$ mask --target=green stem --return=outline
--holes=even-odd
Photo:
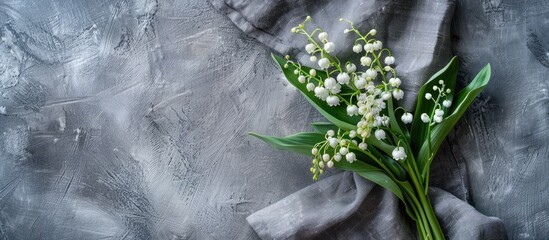
[[[433,234],[434,239],[441,240],[445,239],[441,228],[439,224],[431,204],[427,197],[424,193],[425,191],[420,181],[417,177],[417,168],[409,172],[411,178],[417,194],[419,198],[419,201],[421,205],[421,209],[425,214],[427,218],[427,222],[430,226]]]
[[[429,239],[428,236],[430,236],[431,228],[430,230],[430,226],[428,223],[427,218],[423,210],[422,211],[422,206],[416,197],[416,193],[405,187],[402,187],[406,193],[405,196],[408,199],[409,203],[408,205],[411,206],[416,216],[416,222],[421,239]]]

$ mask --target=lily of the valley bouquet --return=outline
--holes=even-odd
[[[395,69],[397,61],[389,49],[384,47],[381,41],[375,39],[376,29],[364,34],[357,30],[352,22],[343,19],[350,27],[343,32],[347,34],[353,34],[356,38],[353,46],[349,46],[354,53],[361,55],[359,63],[345,62],[333,55],[335,46],[326,32],[318,27],[309,33],[304,25],[312,19],[308,17],[303,23],[292,29],[292,32],[306,36],[308,40],[305,49],[310,56],[310,60],[319,64],[317,69],[307,67],[291,60],[289,56],[283,58],[273,55],[274,60],[280,65],[285,76],[329,122],[311,122],[314,132],[304,132],[285,137],[272,137],[251,133],[274,147],[313,156],[310,171],[315,180],[329,168],[335,168],[354,172],[394,193],[404,204],[407,214],[415,221],[420,239],[444,239],[444,235],[439,224],[428,196],[430,166],[440,145],[474,99],[489,81],[490,75],[490,65],[485,66],[468,86],[456,93],[455,89],[458,67],[458,62],[455,57],[442,69],[431,77],[420,89],[414,111],[398,106],[398,100],[402,99],[405,93],[400,87],[402,81]]]

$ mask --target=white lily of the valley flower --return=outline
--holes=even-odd
[[[329,91],[323,87],[322,86],[318,86],[314,88],[315,96],[323,100],[326,100],[329,95]]]
[[[362,52],[362,46],[361,44],[357,44],[353,46],[353,52],[358,53]]]
[[[375,79],[375,78],[377,75],[377,71],[373,69],[369,68],[371,69],[366,70],[365,75],[367,80],[370,79]]]
[[[349,116],[353,116],[358,114],[358,107],[355,105],[349,105],[348,107],[347,105],[346,111],[347,109],[347,113]]]
[[[383,45],[381,41],[375,41],[373,44],[374,50],[377,51],[382,49]]]
[[[361,142],[358,146],[359,149],[366,150],[367,148],[367,144],[365,142]]]
[[[441,118],[444,114],[444,111],[440,109],[436,109],[435,112],[435,116],[440,116]]]
[[[351,73],[355,72],[357,68],[355,64],[351,63],[347,64],[346,67],[347,73]]]
[[[399,87],[401,84],[401,80],[398,78],[390,78],[389,80],[389,84],[394,87]]]
[[[311,54],[316,50],[316,46],[314,44],[310,43],[311,44],[307,44],[305,47],[306,52],[307,50],[307,53]]]
[[[385,101],[389,100],[392,96],[391,92],[386,91],[388,92],[383,92],[381,96],[384,101]]]
[[[372,59],[369,57],[364,56],[362,57],[361,57],[360,61],[362,66],[370,66],[372,62]]]
[[[355,130],[351,130],[349,133],[349,137],[352,138],[356,137],[357,133]]]
[[[444,100],[443,102],[443,106],[448,108],[449,107],[451,106],[452,102],[453,101],[448,100]]]
[[[346,147],[342,147],[339,149],[339,153],[342,155],[346,155],[348,153],[348,149]]]
[[[396,59],[392,56],[387,56],[384,61],[386,65],[390,65],[394,64],[395,60]]]
[[[324,85],[325,87],[329,89],[331,89],[335,87],[337,83],[335,79],[331,77],[330,77],[326,79],[325,78]]]
[[[369,53],[369,52],[373,52],[374,51],[374,47],[373,44],[369,43],[368,43],[364,45],[364,50]]]
[[[330,65],[330,60],[327,58],[322,58],[318,61],[318,65],[323,69],[327,69]]]
[[[324,46],[324,50],[328,53],[329,53],[333,52],[335,48],[335,44],[332,42],[327,42]]]
[[[410,113],[404,113],[401,118],[401,119],[404,124],[408,124],[412,122],[413,120],[413,115]]]
[[[310,56],[309,59],[311,62],[315,62],[319,59],[317,57],[313,55],[314,56]]]
[[[309,91],[313,91],[315,89],[315,85],[313,83],[309,83],[306,85],[306,89]]]
[[[339,98],[337,96],[331,95],[326,98],[327,105],[328,104],[330,106],[338,106],[340,102]]]
[[[356,155],[352,152],[350,152],[345,155],[347,161],[351,163],[355,161],[356,159]]]
[[[331,147],[334,148],[338,145],[339,141],[335,138],[332,137],[328,138],[328,142]]]
[[[312,76],[316,76],[316,70],[315,69],[311,69],[309,72],[310,75]]]
[[[393,159],[397,160],[395,161],[403,160],[407,157],[405,151],[406,150],[402,147],[396,147],[392,152]]]
[[[323,42],[327,41],[328,35],[326,32],[322,32],[318,34],[318,36],[319,40]]]
[[[393,95],[394,99],[399,100],[403,98],[404,94],[404,92],[400,89],[396,89],[394,90],[393,91]]]
[[[305,83],[306,79],[303,75],[301,75],[298,77],[298,81],[301,83]]]
[[[329,154],[323,154],[322,156],[322,160],[326,162],[330,160],[330,158],[331,158]]]
[[[364,78],[360,77],[354,80],[354,84],[356,88],[361,89],[365,88],[366,82],[366,80]]]
[[[378,140],[382,140],[386,138],[386,134],[384,130],[380,129],[377,129],[374,134],[375,136]]]
[[[342,159],[342,155],[338,153],[337,152],[334,156],[334,160],[338,162]]]
[[[442,116],[435,115],[433,118],[433,120],[437,123],[438,123],[442,122],[443,118]]]
[[[427,123],[429,123],[430,119],[429,115],[426,113],[422,113],[420,117],[422,121],[422,122]]]
[[[429,100],[432,99],[432,94],[428,93],[425,94],[425,99]]]
[[[337,79],[338,83],[343,84],[348,84],[350,79],[349,75],[345,72],[344,72],[337,74]]]
[[[328,161],[326,165],[328,168],[333,168],[334,164],[334,162],[332,161]]]

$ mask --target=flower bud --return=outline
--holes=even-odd
[[[420,117],[421,117],[422,122],[427,123],[429,123],[430,119],[429,115],[425,113],[422,113]]]

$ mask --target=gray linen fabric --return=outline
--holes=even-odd
[[[282,54],[289,54],[312,66],[303,50],[305,39],[290,32],[290,29],[298,24],[307,16],[313,16],[313,27],[322,27],[336,44],[336,54],[345,59],[350,53],[351,39],[342,34],[347,25],[336,20],[342,17],[351,20],[364,32],[372,28],[376,28],[382,41],[389,46],[398,60],[396,68],[403,80],[403,87],[406,93],[404,104],[409,110],[415,101],[419,87],[438,68],[448,60],[451,55],[450,27],[455,5],[454,1],[326,1],[318,2],[310,1],[288,2],[238,1],[218,1],[212,0],[212,4],[230,18],[242,30]],[[318,183],[295,193],[268,207],[250,215],[247,219],[257,233],[264,239],[297,239],[305,237],[313,237],[323,239],[361,239],[409,239],[414,236],[412,228],[399,211],[396,198],[390,194],[382,194],[382,198],[370,196],[386,190],[372,188],[373,183],[365,183],[357,176],[345,173],[323,179]],[[462,199],[461,200],[442,190],[431,191],[436,211],[447,236],[451,239],[506,239],[506,232],[503,223],[497,218],[482,215],[464,201],[468,197],[465,165],[455,160],[438,159],[438,163],[433,165],[433,182]],[[350,216],[360,210],[376,214],[361,214],[359,218]],[[349,186],[353,186],[352,191],[348,190]]]

